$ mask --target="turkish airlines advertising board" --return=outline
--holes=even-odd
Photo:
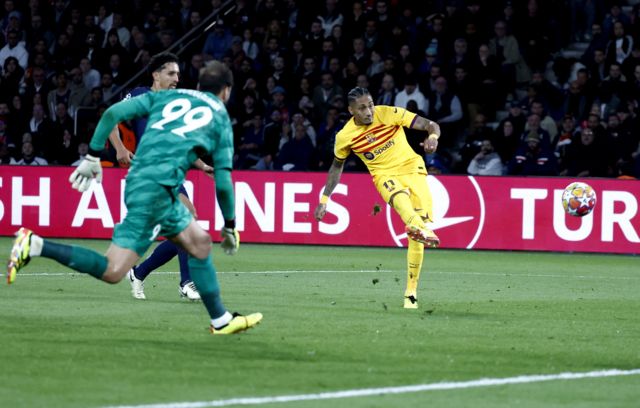
[[[640,254],[640,215],[637,208],[640,198],[640,182],[633,180],[585,179],[597,192],[598,202],[592,214],[582,218],[567,216],[562,209],[561,194],[564,187],[574,180],[566,178],[531,178],[452,176],[427,176],[434,203],[434,221],[432,227],[440,237],[443,248],[594,252]],[[321,223],[312,216],[327,177],[324,173],[254,172],[234,172],[236,203],[236,222],[243,242],[268,243],[376,246],[405,246],[407,240],[402,222],[395,212],[381,200],[368,174],[344,173],[328,204],[328,212]],[[102,184],[93,183],[89,191],[81,194],[71,189],[68,179],[71,167],[0,166],[0,235],[9,236],[23,224],[45,237],[94,238],[110,238],[114,226],[126,215],[123,197],[126,171],[121,169],[105,169]],[[220,229],[224,222],[215,201],[213,180],[201,172],[190,171],[186,185],[196,207],[200,224],[209,231]],[[212,232],[213,239],[218,240],[218,233]]]

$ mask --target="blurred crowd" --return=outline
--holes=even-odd
[[[326,170],[332,161],[335,136],[349,117],[345,95],[354,85],[368,88],[376,104],[401,106],[439,123],[443,131],[438,152],[424,157],[430,172],[489,175],[550,175],[637,178],[640,174],[640,6],[637,1],[565,0],[484,1],[480,0],[327,0],[303,2],[299,0],[93,0],[3,0],[0,16],[0,164],[45,165],[74,165],[86,154],[88,141],[102,112],[126,93],[121,86],[146,66],[151,56],[174,46],[181,59],[181,88],[196,88],[198,70],[209,59],[225,61],[234,71],[235,87],[228,108],[233,119],[236,150],[234,166],[238,169],[301,171]],[[183,39],[185,34],[213,13],[219,15],[209,30]],[[422,156],[422,132],[406,130],[411,145]],[[346,163],[346,171],[364,171],[363,165],[354,156]],[[113,150],[102,159],[117,166]]]

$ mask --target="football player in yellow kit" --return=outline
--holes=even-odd
[[[315,218],[320,221],[326,213],[326,205],[342,174],[344,163],[351,152],[355,153],[367,166],[377,190],[386,202],[396,210],[402,219],[409,239],[407,260],[408,264],[407,284],[404,296],[404,307],[410,309],[418,308],[417,287],[423,259],[425,245],[434,248],[441,243],[434,232],[426,227],[425,222],[432,221],[432,200],[427,181],[426,165],[422,157],[416,154],[407,142],[404,127],[426,131],[428,135],[422,144],[426,153],[433,153],[437,148],[440,135],[440,128],[438,124],[399,107],[387,106],[375,106],[367,88],[355,87],[348,94],[348,108],[352,117],[336,136],[334,151],[334,159],[330,168],[322,197],[315,210]]]

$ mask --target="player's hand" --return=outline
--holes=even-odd
[[[102,167],[99,158],[87,154],[80,164],[78,166],[72,173],[69,178],[69,182],[72,184],[72,188],[82,192],[86,191],[89,187],[92,179],[95,178],[99,184],[102,180]]]
[[[205,163],[201,170],[209,177],[213,179],[214,177],[214,169],[213,167],[206,164]]]
[[[240,243],[240,239],[238,231],[234,228],[226,228],[226,227],[221,230],[221,234],[222,240],[220,244],[225,254],[230,255],[235,255],[239,248]]]
[[[322,220],[326,213],[326,204],[320,203],[316,208],[314,214],[315,218],[319,221]]]
[[[430,134],[424,141],[421,145],[424,149],[425,153],[433,153],[437,150],[438,144],[438,138],[435,134]]]
[[[121,167],[128,167],[131,163],[132,159],[134,158],[134,154],[126,148],[122,148],[124,149],[117,150],[116,155],[117,160]]]

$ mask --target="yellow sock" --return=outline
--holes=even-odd
[[[417,298],[417,288],[423,260],[424,252],[424,244],[412,240],[408,240],[407,265],[407,284],[405,294],[406,297],[412,295]]]
[[[425,228],[424,223],[420,215],[415,212],[414,207],[407,193],[402,192],[394,195],[392,199],[392,205],[407,226],[411,225],[415,225],[421,228]]]

